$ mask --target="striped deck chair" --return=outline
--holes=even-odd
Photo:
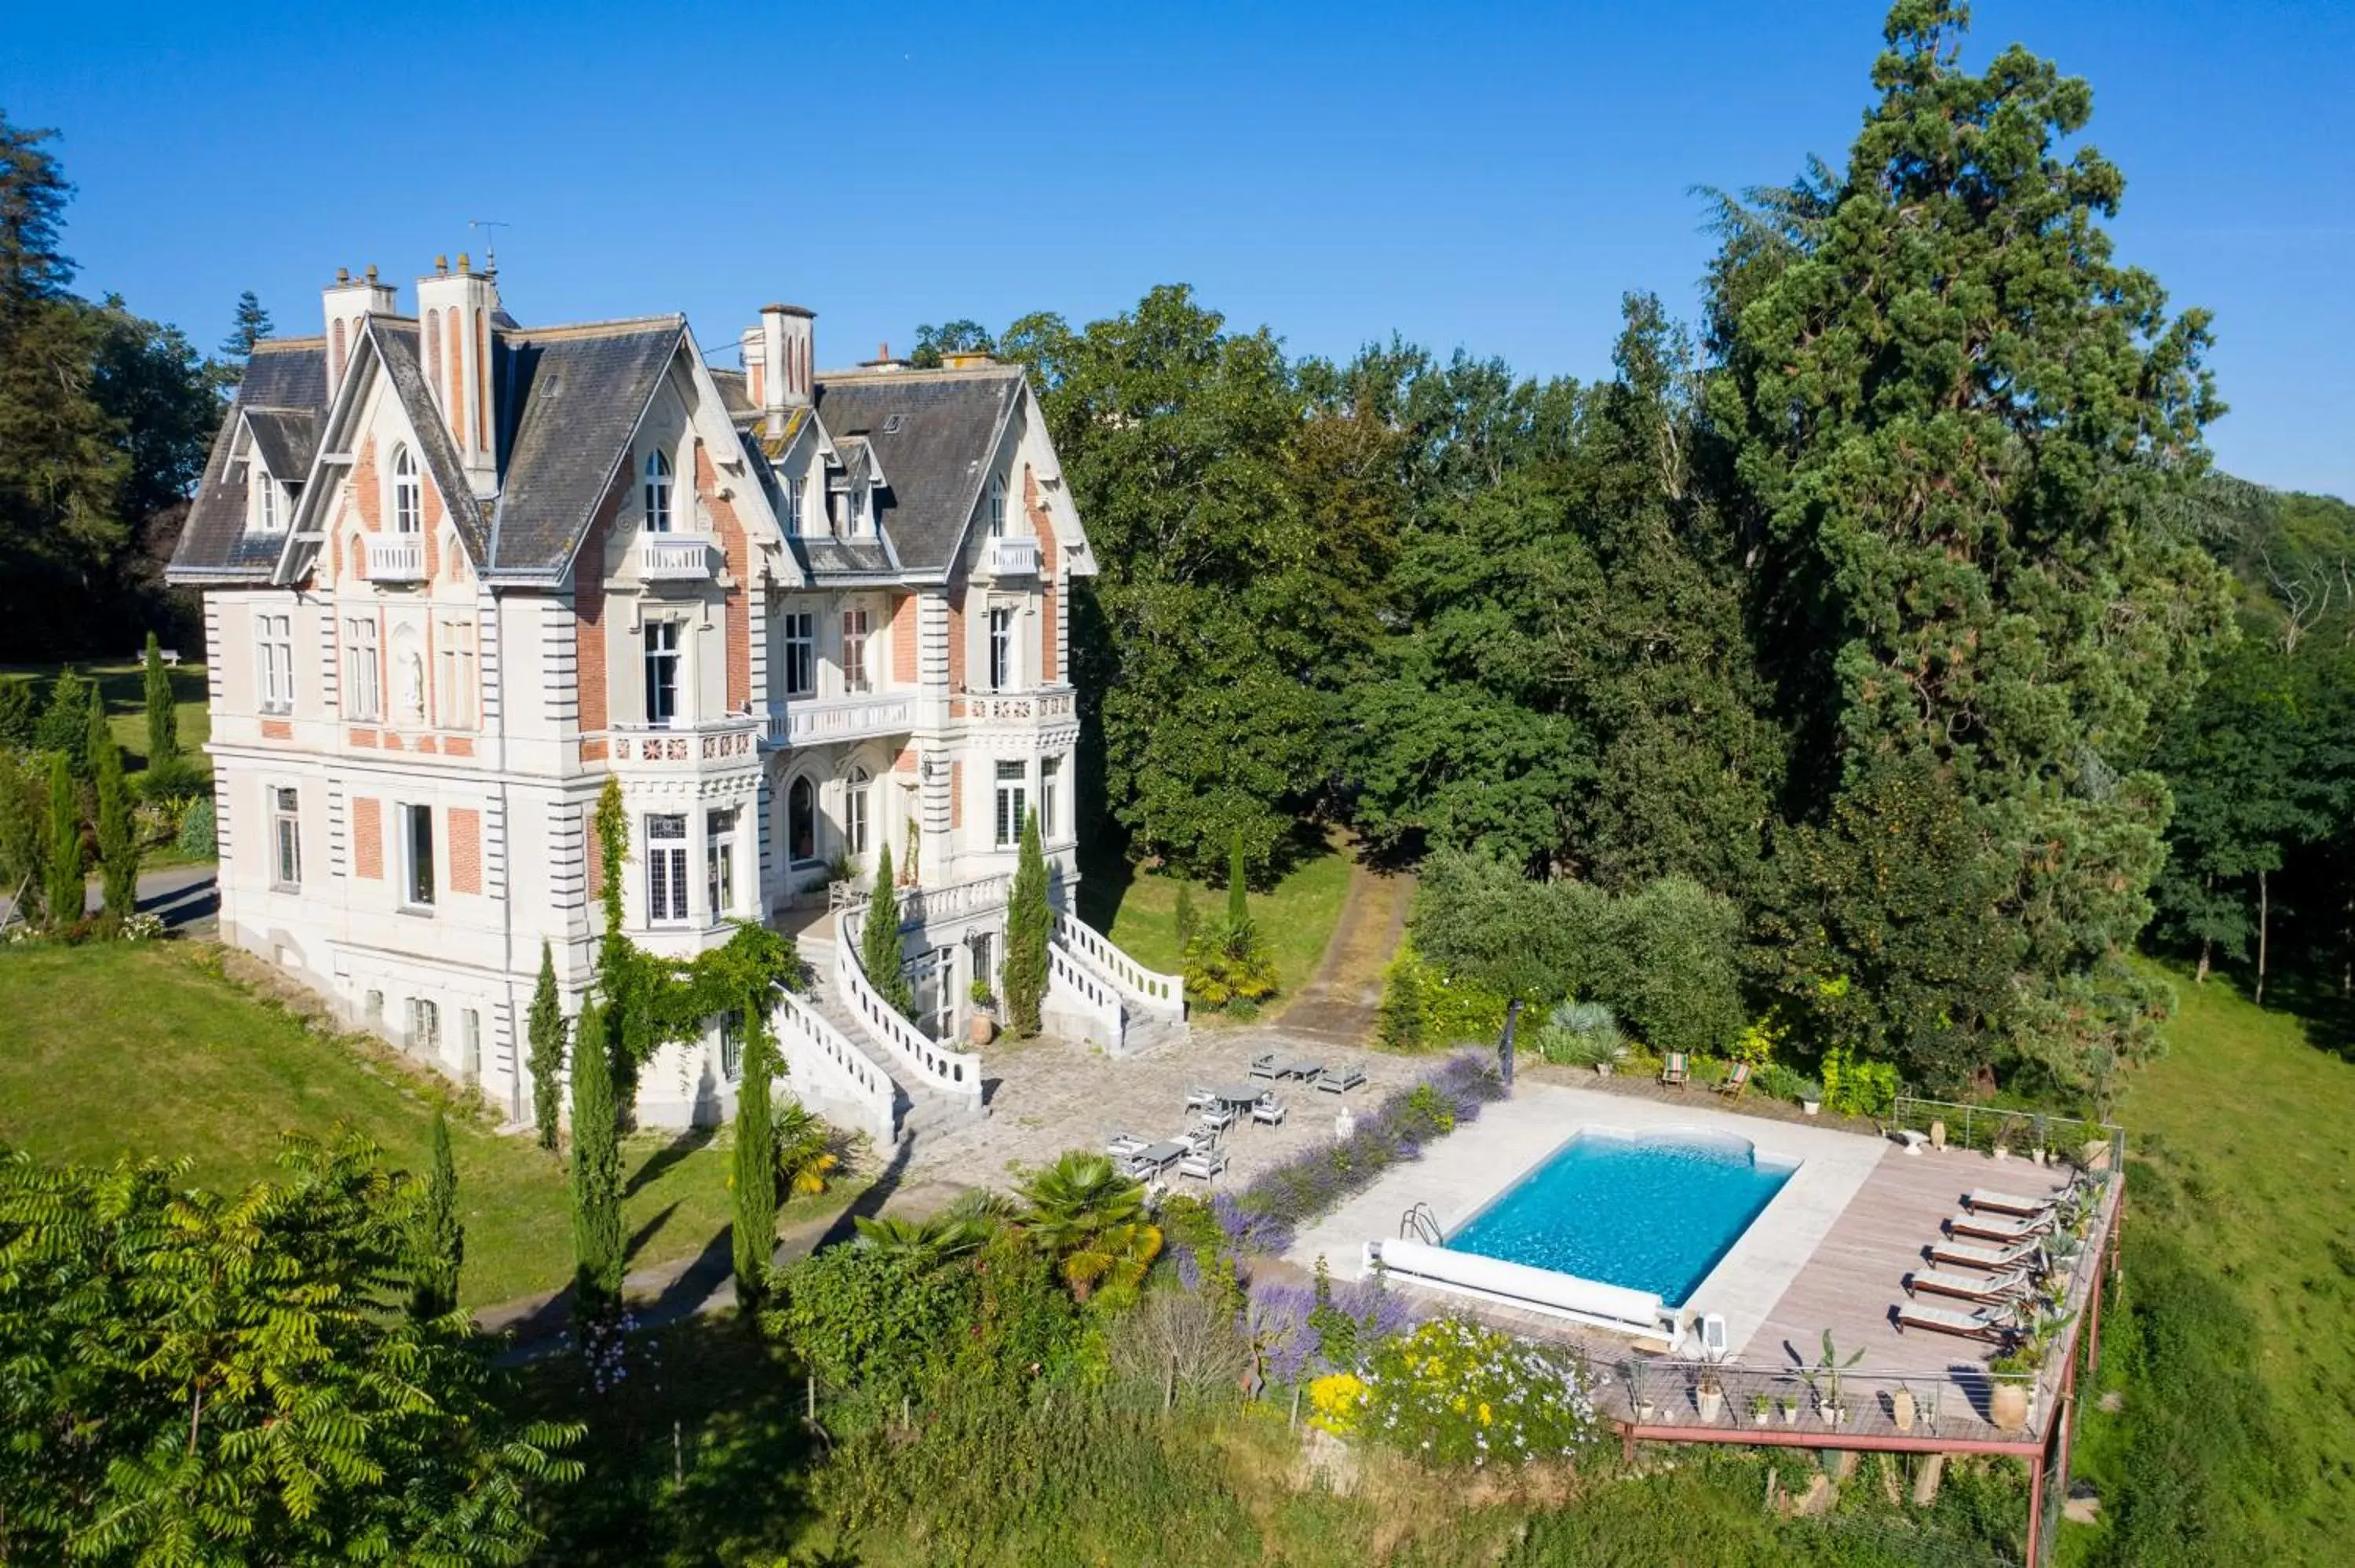
[[[1753,1065],[1746,1061],[1736,1063],[1728,1078],[1717,1086],[1715,1092],[1728,1096],[1737,1102],[1749,1085],[1753,1072]]]
[[[1666,1055],[1659,1080],[1663,1086],[1689,1088],[1689,1070],[1686,1055],[1683,1052],[1670,1051]]]
[[[1915,1270],[1905,1278],[1907,1292],[1917,1297],[1924,1293],[1957,1298],[1985,1306],[2011,1304],[2024,1298],[2031,1287],[2029,1273],[2022,1268],[1990,1277],[1931,1269]]]

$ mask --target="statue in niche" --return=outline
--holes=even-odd
[[[412,724],[422,724],[424,716],[424,680],[421,655],[412,651],[402,653],[400,663],[399,705],[402,719]]]

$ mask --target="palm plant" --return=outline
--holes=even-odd
[[[1142,1185],[1118,1172],[1108,1157],[1082,1151],[1069,1151],[1051,1165],[1034,1172],[1019,1190],[1028,1207],[1019,1223],[1023,1233],[1038,1249],[1055,1260],[1077,1300],[1085,1301],[1100,1287],[1132,1288],[1141,1282],[1162,1245],[1162,1232],[1146,1217]]]
[[[855,1219],[859,1245],[893,1255],[906,1255],[928,1263],[946,1262],[981,1249],[995,1230],[986,1221],[946,1212],[919,1221],[889,1216]]]
[[[789,1101],[776,1110],[774,1133],[779,1180],[783,1191],[792,1195],[811,1196],[825,1192],[840,1160],[836,1130],[797,1101]]]

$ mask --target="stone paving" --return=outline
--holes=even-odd
[[[1259,1171],[1305,1145],[1332,1139],[1337,1114],[1345,1107],[1362,1117],[1391,1091],[1435,1071],[1441,1058],[1401,1056],[1288,1033],[1280,1026],[1196,1025],[1189,1040],[1116,1061],[1095,1050],[1052,1039],[985,1047],[982,1053],[992,1115],[978,1122],[928,1130],[915,1144],[908,1178],[1007,1188],[1022,1169],[1050,1162],[1067,1150],[1101,1150],[1113,1133],[1124,1130],[1151,1140],[1172,1137],[1187,1126],[1186,1094],[1194,1086],[1223,1086],[1246,1082],[1251,1057],[1267,1050],[1361,1069],[1369,1082],[1341,1096],[1318,1091],[1298,1078],[1273,1086],[1291,1114],[1281,1127],[1237,1123],[1222,1142],[1231,1162],[1218,1186],[1241,1185]],[[1199,1191],[1203,1184],[1172,1174],[1173,1190]]]

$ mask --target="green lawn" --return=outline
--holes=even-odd
[[[1273,953],[1279,981],[1278,1004],[1297,993],[1314,973],[1338,919],[1350,879],[1353,859],[1337,838],[1294,865],[1269,892],[1247,895],[1252,918]],[[1149,969],[1172,974],[1180,970],[1181,956],[1176,927],[1177,878],[1156,871],[1090,867],[1079,891],[1082,918]],[[1193,888],[1194,906],[1206,923],[1220,918],[1225,902],[1224,888],[1198,884]]]
[[[325,1135],[345,1118],[385,1149],[392,1164],[422,1170],[441,1083],[367,1045],[315,1033],[281,1006],[256,999],[208,967],[208,948],[175,943],[0,950],[0,1139],[48,1159],[102,1163],[125,1153],[190,1159],[192,1181],[217,1188],[268,1174],[282,1129]],[[485,1306],[564,1286],[572,1268],[564,1166],[531,1143],[464,1118],[452,1128],[468,1236],[462,1293],[466,1306]],[[725,1148],[706,1139],[645,1135],[625,1143],[623,1167],[632,1187],[623,1210],[633,1269],[694,1255],[730,1224]],[[795,1219],[847,1200],[840,1189],[792,1205]]]
[[[2138,1226],[2154,1239],[2179,1238],[2188,1256],[2254,1325],[2246,1348],[2269,1399],[2274,1427],[2262,1440],[2302,1483],[2292,1501],[2267,1499],[2251,1507],[2264,1562],[2345,1562],[2355,1515],[2355,1065],[2322,1047],[2296,1015],[2255,1008],[2219,979],[2201,988],[2177,975],[2180,1011],[2168,1026],[2168,1055],[2137,1075],[2120,1110],[2143,1182],[2128,1188],[2128,1263]],[[2126,1424],[2145,1390],[2105,1359],[2105,1385],[2122,1387],[2130,1412],[2115,1417],[2088,1414],[2079,1455],[2082,1467],[2105,1491],[2123,1479]],[[2183,1280],[2151,1309],[2190,1311],[2194,1280]]]
[[[141,662],[74,665],[77,674],[98,684],[117,742],[123,751],[126,768],[138,772],[147,765],[144,671]],[[210,736],[205,668],[201,663],[185,662],[169,671],[176,703],[180,748],[201,768],[210,766],[202,749]],[[59,670],[59,665],[0,665],[0,680],[27,681],[34,685],[37,708],[46,701],[48,689]]]

